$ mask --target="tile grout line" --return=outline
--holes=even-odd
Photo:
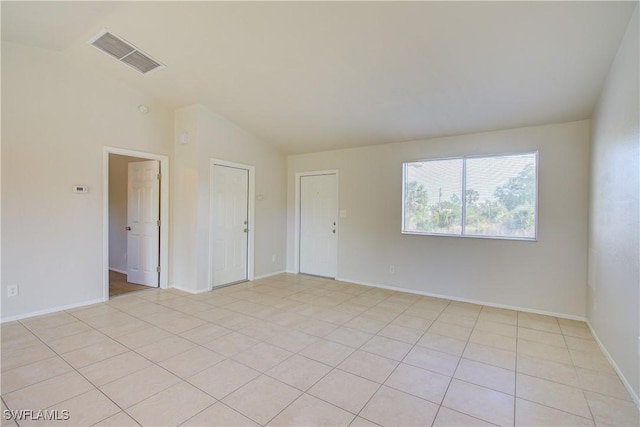
[[[356,351],[360,350],[362,346],[366,345],[366,342],[355,348],[354,347],[346,346],[352,348],[353,350],[351,353],[335,366],[328,365],[320,361],[313,359],[309,359],[322,364],[331,368],[328,372],[308,387],[306,391],[302,391],[302,394],[291,403],[284,408],[269,421],[271,421],[290,406],[302,396],[306,394],[312,397],[320,400],[324,402],[354,415],[354,419],[350,422],[353,422],[359,415],[360,410],[357,415],[350,411],[340,407],[334,404],[314,395],[308,393],[308,391],[325,378],[332,372],[336,370],[350,374],[358,377],[368,381],[375,382],[369,379],[353,373],[345,371],[339,368],[340,363],[341,364]],[[369,399],[364,405],[363,408],[365,407],[368,402],[377,392],[382,386],[381,383],[379,386]],[[381,301],[370,308],[372,308],[380,304],[384,301],[397,293],[395,292]],[[344,327],[345,323],[347,323],[354,318],[360,316],[357,315],[347,321],[340,324],[337,329]],[[388,325],[404,311],[402,311],[385,324]],[[296,354],[302,357],[307,357],[299,354],[300,352],[314,344],[314,342],[308,346],[302,349],[298,352]],[[323,339],[326,341],[335,342],[325,338],[329,333],[323,337],[318,337],[319,339]],[[266,373],[263,373],[271,378],[274,378]],[[343,345],[345,344],[338,343],[336,344]],[[274,379],[279,381],[276,377]],[[377,320],[376,318],[371,320]],[[365,349],[360,351],[366,351]],[[391,372],[387,377],[391,375]],[[381,328],[380,330],[385,329]],[[284,363],[284,361],[280,363]]]
[[[516,398],[541,406],[576,417],[592,421],[596,425],[594,416],[587,398],[585,394],[586,390],[582,388],[579,377],[577,373],[577,367],[573,363],[573,359],[569,350],[568,352],[572,361],[571,365],[546,359],[542,359],[534,356],[527,355],[525,356],[536,360],[540,360],[560,364],[572,369],[575,372],[579,387],[577,387],[564,383],[556,381],[556,380],[538,376],[526,374],[520,374],[522,375],[550,382],[562,386],[567,387],[581,391],[590,410],[591,418],[584,417],[584,416],[548,405],[547,404],[520,397]],[[566,337],[562,332],[561,335],[566,345]],[[599,371],[591,371],[597,373]],[[602,395],[608,397],[612,396]],[[568,346],[566,346],[566,347],[568,351]]]
[[[331,368],[328,372],[316,381],[311,385],[304,391],[285,383],[282,383],[292,388],[301,392],[299,396],[290,403],[283,408],[268,421],[265,425],[269,423],[304,395],[308,395],[323,401],[326,403],[331,405],[342,410],[345,408],[341,408],[333,404],[315,396],[307,394],[307,391],[311,389],[314,385],[318,383],[336,369],[338,369],[337,366],[335,367],[314,359],[309,359],[319,363],[320,363]],[[263,375],[269,378],[271,378],[279,382],[283,382],[278,379],[271,376],[267,372],[276,367],[284,363],[295,355],[307,358],[299,353],[316,343],[314,342],[307,346],[301,349],[297,352],[292,352],[292,354],[288,357],[270,369],[266,372],[261,372],[259,376],[250,380],[246,383],[235,389],[226,395],[221,399],[219,401],[224,404],[223,399],[238,390],[245,386],[250,382]],[[321,337],[306,333],[307,335],[312,336],[317,339],[322,339],[327,341],[325,337]],[[247,414],[242,414],[242,415],[251,419]],[[252,419],[254,422],[258,422],[256,420]],[[313,319],[313,316],[308,318]],[[237,362],[242,364],[242,362],[236,361]],[[301,331],[298,332],[307,333]],[[260,342],[266,342],[266,340]],[[355,348],[354,351],[358,351]],[[355,418],[358,416],[354,416],[354,420]],[[341,324],[338,328],[342,326]],[[235,410],[232,406],[231,408]],[[254,368],[248,367],[252,369]]]
[[[361,411],[366,406],[369,401],[377,392],[382,386],[381,383],[379,386],[369,399],[365,403],[359,412],[355,414],[354,413],[344,408],[342,408],[317,396],[308,393],[313,387],[325,378],[331,373],[336,370],[339,370],[343,372],[347,372],[337,367],[342,363],[356,351],[360,350],[362,346],[363,346],[367,343],[365,342],[358,347],[353,349],[351,353],[335,366],[328,365],[320,361],[313,359],[308,358],[324,365],[332,368],[324,375],[316,381],[304,391],[303,391],[301,395],[288,405],[276,414],[269,422],[273,421],[276,417],[304,395],[308,395],[340,409],[347,412],[351,413],[354,417],[350,424],[357,418],[358,418]],[[302,357],[306,357],[306,356],[298,354],[315,343],[313,343],[296,353],[298,355]],[[371,381],[370,379],[362,377],[356,374],[348,372],[347,373],[369,381]],[[383,300],[379,303],[370,308],[374,307],[390,297],[396,293],[393,294]],[[343,324],[337,328],[344,327],[344,322]],[[393,319],[398,318],[399,314],[393,318]],[[322,337],[318,337],[318,338],[327,340],[323,337]],[[388,325],[391,321],[387,322],[387,326]],[[376,336],[372,334],[372,338]],[[387,377],[391,375],[391,372]],[[358,317],[357,315],[353,317]],[[375,318],[371,320],[376,320]],[[361,351],[366,351],[365,349]],[[265,375],[270,376],[265,373]],[[337,344],[344,345],[339,343]],[[381,330],[385,328],[381,328]],[[369,340],[366,341],[369,342]]]
[[[173,386],[179,383],[173,384],[162,389],[138,402],[135,403],[128,408],[123,408],[100,388],[126,377],[124,376],[118,378],[106,383],[99,387],[77,369],[69,364],[80,375],[87,381],[98,391],[103,395],[125,414],[135,421],[138,425],[142,425],[135,417],[126,410],[146,400],[155,396]],[[170,374],[179,378],[183,383],[184,380],[153,361],[149,359],[132,348],[119,341],[115,338],[109,336],[103,333],[97,328],[88,323],[83,319],[79,318],[72,313],[68,313],[75,317],[81,322],[86,324],[109,339],[116,342],[126,348],[130,351],[147,360],[152,364],[150,367],[154,365],[164,370]],[[131,316],[156,328],[157,326],[143,319],[123,311],[116,307],[112,307],[113,309]],[[120,353],[120,354],[112,356],[96,363],[100,363],[126,353]],[[96,424],[118,414],[113,414],[101,420],[96,422]],[[150,301],[148,302],[161,305],[154,301]],[[64,360],[64,358],[56,352],[60,358]],[[148,368],[143,368],[137,372],[139,372]],[[92,364],[85,366],[85,367],[93,365]],[[128,335],[127,333],[122,336]]]
[[[257,377],[253,378],[231,391],[219,400],[212,396],[215,399],[221,403],[229,407],[235,411],[234,408],[227,405],[223,402],[223,399],[240,389],[261,376],[265,376],[273,379],[279,382],[283,382],[278,379],[271,376],[267,373],[269,371],[279,365],[285,362],[291,358],[295,355],[298,355],[302,357],[306,357],[299,354],[302,351],[315,343],[311,343],[310,345],[305,347],[297,352],[292,352],[292,354],[282,361],[276,365],[272,367],[265,372],[261,372]],[[282,383],[292,388],[301,392],[301,393],[297,398],[284,408],[275,415],[270,421],[279,415],[279,414],[290,406],[302,396],[309,393],[306,392],[337,368],[329,365],[327,365],[322,362],[313,359],[309,359],[322,364],[331,368],[325,375],[320,378],[305,391],[300,390],[285,383]],[[248,367],[252,369],[255,369],[243,363],[231,358],[239,354],[248,350],[256,345],[235,354],[235,355],[228,357],[225,361],[229,359]],[[309,334],[306,334],[318,339],[325,339],[324,337],[320,337]],[[251,419],[248,414],[240,414]],[[332,406],[336,406],[331,403],[324,401]],[[261,343],[267,343],[266,340],[262,340]],[[210,395],[203,390],[201,390],[208,395]],[[252,419],[254,422],[258,422],[254,419]],[[237,331],[233,332],[242,333]],[[238,314],[243,314],[242,312]],[[318,398],[314,396],[310,395],[316,398]],[[285,349],[283,350],[290,351]],[[194,387],[198,388],[195,385]],[[321,400],[325,401],[322,398]],[[279,348],[281,347],[275,346]],[[221,361],[217,363],[221,363]],[[207,369],[209,368],[204,368]],[[344,408],[339,408],[342,409]]]
[[[439,406],[431,426],[435,423],[435,421],[444,403],[445,398],[447,395],[455,377],[455,375],[463,358],[465,352],[468,346],[471,339],[471,335],[472,335],[481,313],[484,307],[483,305],[475,320],[469,336],[466,341],[455,368],[452,373],[451,378],[443,395],[442,400]],[[480,418],[464,413],[465,415],[474,417],[480,419]],[[447,307],[451,304],[449,303]]]
[[[431,425],[433,426],[435,422],[442,407],[442,405],[450,387],[453,380],[454,376],[463,354],[468,344],[469,337],[466,342],[464,347],[459,357],[459,359],[455,369],[452,373],[446,388],[442,396],[441,402],[439,404],[435,414],[434,413],[434,418]],[[420,339],[424,336],[431,327],[440,317],[444,311],[451,303],[451,300],[440,312],[426,331],[422,335]]]
[[[565,336],[560,325],[559,326],[562,333],[563,340],[569,354],[570,359],[572,363],[572,367],[577,379],[577,383],[580,387],[580,390],[589,410],[591,417],[591,421],[593,421],[594,425],[597,425],[595,418],[595,414],[593,412],[592,406],[587,397],[585,390],[584,390],[581,378],[576,367],[573,354],[569,351],[569,347]]]
[[[400,364],[404,363],[404,361],[409,354],[418,344],[417,344],[428,331],[430,328],[438,319],[444,312],[446,309],[451,303],[451,301],[447,301],[449,302],[443,307],[442,308],[436,317],[436,318],[431,321],[430,325],[426,329],[420,336],[399,362],[397,366],[394,369],[387,377],[377,390],[367,402],[360,411],[359,410],[358,416],[362,416],[360,414],[364,408],[370,401],[377,392],[384,386],[391,388],[400,392],[405,393],[414,397],[430,402],[429,400],[425,399],[421,397],[405,391],[399,390],[393,387],[388,386],[384,384],[388,379],[397,369]],[[441,401],[440,404],[435,404],[439,406],[438,407],[434,416],[434,423],[442,403]],[[403,311],[400,313],[403,313],[416,304],[420,300],[418,299],[412,304]],[[394,319],[394,320],[401,315],[399,313]],[[443,399],[446,394],[446,390],[443,395]],[[408,364],[406,365],[413,366],[415,365]],[[433,372],[435,371],[428,370],[427,371]],[[422,369],[424,368],[421,368],[417,367],[417,368]],[[449,353],[445,353],[443,354],[447,354]],[[451,379],[453,378],[452,376]],[[447,389],[448,391],[448,386]]]
[[[344,408],[339,408],[350,413],[354,415],[354,417],[351,423],[356,419],[360,417],[372,422],[377,425],[378,424],[359,415],[362,411],[383,386],[384,385],[384,381],[378,385],[375,392],[373,392],[371,396],[363,405],[358,412],[354,414],[354,413]],[[321,379],[314,383],[314,385],[319,383],[323,379],[336,369],[346,372],[339,368],[338,369],[339,364],[330,371]],[[385,324],[385,327],[381,328],[378,332],[382,330],[387,326],[402,313],[407,309],[399,313]],[[372,308],[380,304],[384,301],[397,293],[398,292],[394,292],[394,293],[390,295],[378,303],[371,307]],[[319,397],[312,395],[310,395],[332,405],[338,407],[338,406]],[[388,374],[386,380],[395,371],[401,362],[401,360],[390,374]],[[354,375],[369,381],[376,382],[366,378],[362,377],[356,374],[349,372],[349,374]],[[366,340],[368,341],[360,345],[354,352],[359,350],[359,349],[371,340]],[[368,352],[365,350],[360,350],[371,354],[378,356],[383,357],[374,353]],[[378,335],[373,333],[371,339]],[[313,385],[307,389],[310,390],[313,386]],[[354,353],[352,352],[347,358]],[[376,318],[371,320],[377,320]],[[345,358],[341,363],[344,362]],[[399,340],[394,340],[397,341]]]
[[[58,357],[72,369],[72,373],[74,371],[79,375],[92,386],[116,406],[121,412],[125,412],[121,407],[92,382],[87,378],[58,353],[45,342],[30,329],[26,325],[22,325],[26,328],[33,334]],[[90,392],[91,390],[72,396],[65,400],[60,401],[51,405],[50,407],[63,403],[67,401],[78,397]],[[20,388],[22,389],[50,380],[48,379]],[[99,422],[117,414],[113,414],[108,416],[102,420],[96,421]],[[66,374],[61,374],[51,378],[56,378],[60,376],[65,375]],[[65,311],[65,313],[69,314],[78,319],[77,317]],[[8,409],[10,409],[6,402],[5,403]],[[21,425],[17,422],[16,420],[16,424]],[[79,319],[79,321],[84,322]],[[94,330],[96,329],[92,327]]]
[[[205,410],[218,402],[223,403],[222,399],[218,399],[207,392],[201,389],[195,385],[191,383],[185,379],[177,375],[160,365],[162,361],[158,362],[149,359],[143,355],[139,353],[134,349],[130,349],[130,350],[149,361],[154,365],[164,370],[171,375],[174,376],[180,380],[178,383],[174,384],[162,389],[140,401],[131,405],[128,409],[137,405],[147,400],[152,398],[162,392],[182,382],[188,384],[198,390],[202,392],[213,399],[214,399],[214,403],[213,403],[202,410],[201,412]],[[223,355],[220,355],[224,357],[223,359],[211,366],[211,367],[223,362],[223,361],[231,359]],[[121,410],[125,413],[137,422],[138,422],[125,408]],[[189,341],[193,343],[197,346],[202,348],[206,348],[207,350],[212,351],[204,346],[187,339]],[[254,380],[252,378],[251,380],[229,393],[230,394],[252,381]],[[158,327],[143,319],[139,318],[135,316],[133,316],[142,321],[150,324],[153,326]],[[169,333],[173,335],[185,339],[187,338],[182,337],[178,334],[167,331]],[[166,360],[174,356],[178,356],[191,350],[191,349],[165,359]],[[104,385],[106,385],[122,379],[123,377],[119,378]],[[149,301],[159,305],[163,305],[155,301]],[[188,418],[185,422],[194,417],[196,415],[192,415],[194,416]],[[209,324],[214,324],[213,322],[205,321]],[[210,368],[208,367],[200,371],[201,372]],[[198,326],[195,327],[188,330],[187,331],[197,328]],[[229,330],[236,333],[238,331]],[[217,327],[221,325],[215,324]],[[241,415],[246,417],[246,415],[242,414]],[[130,348],[126,346],[126,344],[125,347]],[[197,373],[193,375],[197,375]],[[118,407],[120,406],[116,404]],[[120,343],[123,345],[125,344]],[[243,313],[238,313],[241,314]],[[216,353],[218,352],[213,352]],[[224,405],[227,406],[229,405]]]
[[[337,308],[339,306],[345,304],[349,301],[356,299],[360,296],[364,296],[366,294],[370,292],[368,291],[355,295],[352,295],[350,298],[346,299],[339,303],[330,305],[324,305],[319,306],[319,311],[330,310],[334,310],[343,312],[351,315],[348,320],[345,320],[333,322],[328,322],[335,326],[334,330],[342,328],[350,328],[346,324],[356,318],[360,316],[373,320],[377,320],[378,319],[368,317],[363,313],[365,313],[375,307],[382,305],[395,295],[403,293],[394,291],[392,294],[388,295],[383,299],[379,301],[374,305],[370,306],[365,310],[356,312],[352,311],[342,311]],[[116,342],[121,345],[125,348],[139,355],[145,359],[145,360],[149,360],[151,364],[159,366],[169,372],[171,375],[176,375],[159,365],[163,361],[156,362],[152,361],[136,351],[118,341],[117,339],[105,334],[97,328],[87,323],[91,318],[96,317],[101,315],[99,314],[86,318],[79,318],[73,313],[77,310],[74,310],[74,312],[64,312],[75,318],[80,322],[84,323],[90,327],[92,331],[96,331],[105,336],[112,341]],[[377,389],[379,391],[382,386],[388,379],[397,369],[401,362],[402,364],[409,353],[415,349],[419,342],[429,330],[433,325],[441,316],[445,311],[446,308],[451,305],[451,301],[448,301],[447,305],[443,307],[440,311],[438,315],[429,325],[426,329],[421,332],[419,339],[412,344],[410,342],[411,346],[407,353],[400,361],[395,361],[399,363],[396,366],[379,385]],[[403,310],[398,312],[395,316],[386,321],[384,327],[379,330],[376,334],[371,334],[372,336],[370,339],[376,336],[384,337],[396,341],[406,343],[406,341],[398,340],[394,338],[385,337],[384,335],[378,335],[380,331],[395,323],[392,322],[397,319],[413,306],[415,306],[420,299],[416,299],[411,305],[405,306]],[[177,337],[182,338],[189,341],[196,345],[192,348],[204,348],[210,351],[212,350],[209,349],[202,344],[183,337],[180,334],[199,327],[199,326],[194,327],[178,333],[171,332],[166,330],[160,326],[151,323],[141,318],[134,316],[132,316],[139,320],[145,322],[149,324],[165,331],[173,337]],[[17,322],[36,338],[47,347],[52,350],[55,355],[65,361],[66,364],[70,366],[72,370],[74,370],[79,373],[79,368],[75,368],[68,363],[61,355],[50,346],[46,343],[43,340],[40,336],[36,335],[33,330],[26,325],[19,321]],[[518,320],[516,324],[516,370],[515,368],[516,381],[515,385],[517,389],[517,379],[518,363],[517,359],[518,349],[519,333],[519,329],[520,325]],[[166,308],[169,310],[180,312],[184,315],[189,316],[188,313],[177,310],[173,307],[165,305],[158,301],[146,300],[141,303],[148,302]],[[361,344],[357,347],[346,346],[349,347],[353,350],[347,358],[351,356],[354,352],[359,351],[363,351],[381,357],[385,357],[375,353],[371,353],[361,348],[369,341],[364,342],[366,343]],[[320,381],[327,375],[332,371],[337,369],[344,372],[343,368],[339,368],[339,365],[344,362],[346,358],[336,366],[331,366],[331,370],[323,377],[313,384],[315,384]],[[462,355],[460,355],[457,364],[446,391],[445,392],[444,397],[448,391],[453,379],[455,372],[458,368],[459,364],[461,363]],[[331,333],[320,336],[312,335],[314,338],[332,342],[337,342],[326,337]],[[298,354],[304,350],[304,348],[296,352],[294,352],[278,364],[274,366],[275,367],[289,359],[294,355]],[[212,321],[207,321],[204,319],[199,318],[192,314],[191,317],[197,318],[205,321],[205,324],[211,325],[222,326]],[[474,325],[471,329],[473,334],[473,332],[480,318],[482,311],[475,317]],[[278,324],[271,321],[270,319],[261,317],[253,318],[259,320],[267,321],[271,324],[278,325]],[[574,372],[577,374],[577,369],[573,359],[573,355],[569,351],[571,359]],[[132,315],[127,312],[122,310],[118,307],[109,307],[113,309],[121,312],[128,315]],[[471,337],[469,336],[465,342],[465,346],[463,350],[463,354],[470,342]],[[516,391],[514,389],[514,420],[516,408],[515,407],[515,403],[517,399],[516,395]],[[561,334],[565,343],[566,348],[568,348],[566,337],[563,331]],[[265,339],[259,340],[259,343],[265,343],[270,345],[274,345],[267,342],[268,338],[263,338]],[[245,301],[249,302],[253,304],[261,304],[241,298],[236,301]],[[234,332],[239,333],[245,335],[238,329],[231,329],[228,333]],[[435,420],[442,406],[442,402],[441,402],[435,415],[434,421]],[[272,378],[274,378],[267,374],[267,372],[274,367],[264,372],[260,372],[260,375],[264,375]],[[393,312],[398,309],[399,304],[393,304],[396,306],[389,310]],[[95,344],[90,344],[90,345],[82,347],[79,349],[70,350],[73,351],[80,350],[94,345]],[[309,394],[305,391],[300,390],[301,394],[294,402],[298,400],[303,394]],[[587,399],[587,403],[590,409],[591,416],[593,422],[594,418],[590,405]],[[193,349],[189,349],[176,355],[170,356],[173,357],[178,356]],[[212,309],[218,307],[223,307],[226,305],[224,304],[220,306],[209,304],[208,305],[212,305]],[[234,312],[240,315],[252,317],[254,316],[247,315],[241,312]],[[298,332],[305,333],[290,326],[286,328],[298,331]],[[580,387],[586,400],[585,389],[584,390],[581,385]],[[232,357],[228,357],[220,355],[226,357],[219,362],[229,359],[233,360]],[[188,383],[188,381],[179,376],[175,376],[181,380]],[[291,311],[284,309],[287,312],[293,314],[298,314],[297,312]],[[313,316],[304,316],[310,319],[315,319],[320,320]],[[94,387],[102,392],[97,386],[90,381],[88,382],[94,386]],[[264,305],[267,309],[273,307],[273,305]],[[103,360],[105,361],[117,356],[119,355],[115,355]],[[360,378],[364,378],[359,375],[349,372],[351,374],[356,376]],[[275,347],[288,351],[290,351],[277,345]],[[297,303],[307,305],[307,303],[297,301]],[[300,290],[295,293],[304,293],[304,290]],[[207,303],[193,299],[193,301],[201,302],[206,305]],[[403,325],[399,324],[394,325],[402,327],[407,327]],[[121,409],[116,403],[116,406],[126,413],[126,410]],[[422,399],[418,396],[408,393],[410,395]],[[326,402],[333,406],[338,407],[330,402]],[[534,402],[542,406],[548,407],[549,406],[541,404]],[[65,324],[57,326],[52,326],[51,328],[59,327]],[[216,337],[211,341],[214,341],[221,337]],[[211,396],[216,402],[219,400],[214,398],[216,397]],[[362,410],[362,409],[356,414],[356,418]],[[388,309],[386,307],[378,307],[378,308]],[[293,402],[283,409],[283,410],[290,406]],[[22,367],[27,366],[30,364],[19,366]],[[367,405],[371,398],[367,402],[363,408]],[[579,416],[575,414],[567,413],[575,416]],[[602,396],[612,397],[605,394]],[[227,305],[234,303],[232,302],[225,304]],[[366,332],[361,330],[355,328],[361,332]],[[77,334],[72,334],[66,337],[72,336]],[[88,379],[81,374],[80,374],[83,378]],[[256,339],[256,337],[250,336],[251,338]],[[371,396],[373,397],[377,392],[377,391]],[[531,356],[534,359],[538,359],[538,358]],[[14,390],[16,391],[22,389],[23,387],[19,389]],[[286,297],[280,299],[286,300]],[[566,385],[567,384],[559,383],[558,384]],[[94,362],[95,363],[99,363],[102,361]],[[40,383],[40,382],[32,384],[33,385]],[[308,391],[313,385],[307,389]],[[143,401],[151,397],[151,396],[143,400]],[[229,293],[230,296],[234,293]],[[176,296],[181,298],[183,296]],[[556,318],[555,320],[557,323],[558,321]],[[444,352],[444,354],[450,354],[445,352]],[[86,366],[91,366],[93,363],[91,364]],[[16,369],[20,367],[18,367],[11,369]],[[594,372],[599,373],[598,371],[593,371]],[[339,342],[336,343],[343,345]],[[545,379],[540,377],[536,378]],[[276,377],[275,380],[279,381]],[[238,388],[244,387],[243,385]],[[341,292],[338,289],[337,292]],[[65,336],[60,338],[66,338]],[[488,347],[496,348],[492,346]],[[37,361],[32,363],[38,363]],[[551,408],[557,410],[559,409],[553,408]],[[408,327],[411,329],[415,328]],[[539,359],[542,360],[547,360],[545,359]],[[365,379],[372,381],[367,378]],[[269,286],[265,284],[264,286]],[[44,329],[49,329],[48,327]],[[301,355],[300,355],[302,357],[306,357]],[[587,369],[589,371],[593,370]],[[373,382],[378,382],[377,380]],[[205,392],[205,394],[210,395]],[[527,398],[523,400],[528,400]],[[224,404],[221,400],[220,402]],[[242,351],[249,350],[247,349]],[[422,330],[421,328],[418,330]],[[83,332],[79,332],[78,334]],[[193,375],[197,375],[197,373]],[[216,403],[214,402],[212,405]]]
[[[106,337],[111,340],[116,342],[129,350],[129,351],[134,353],[150,362],[153,365],[157,366],[170,374],[181,380],[177,383],[162,389],[138,402],[130,406],[132,407],[152,397],[181,382],[189,382],[171,372],[152,360],[139,353],[134,349],[122,343],[115,338],[109,336],[103,333],[97,328],[92,325],[87,323],[85,319],[79,318],[72,313],[64,311],[65,313],[70,315],[76,318],[80,322],[85,324],[89,327],[94,331],[98,332]],[[127,408],[123,408],[107,395],[101,388],[102,387],[124,378],[124,376],[113,380],[106,383],[99,387],[89,379],[85,376],[76,368],[66,361],[63,356],[52,348],[45,342],[39,337],[27,326],[23,325],[26,328],[39,339],[42,343],[48,347],[53,351],[55,355],[65,362],[69,367],[81,376],[95,388],[98,391],[113,403],[117,407],[121,410],[120,411],[125,413],[137,422],[129,412],[127,412]],[[120,353],[120,354],[112,356],[103,360],[87,365],[82,368],[106,361],[116,357],[125,353]],[[141,318],[135,316],[131,316],[141,321],[149,324],[153,327],[158,327],[151,323]],[[115,307],[110,307],[113,309],[126,314],[131,315]],[[74,396],[66,400],[69,400],[89,392],[85,392],[78,395]],[[41,383],[48,380],[48,379],[29,385],[29,386]],[[88,345],[75,350],[80,350],[88,347],[92,345]],[[151,303],[162,305],[155,301],[148,301]],[[205,392],[205,393],[217,401],[214,397]],[[117,414],[113,414],[104,419],[106,419]],[[65,374],[60,374],[60,375],[51,378],[54,378]],[[77,335],[78,334],[73,334],[69,336]],[[64,401],[55,404],[63,403]],[[91,317],[97,317],[97,315]],[[66,338],[65,336],[60,338]],[[140,370],[148,369],[144,368]],[[29,387],[25,386],[24,388]],[[189,384],[193,386],[193,384]],[[104,420],[100,420],[99,422]]]

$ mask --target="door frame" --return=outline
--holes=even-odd
[[[169,203],[169,184],[170,180],[169,169],[169,156],[108,146],[104,146],[103,153],[103,301],[109,301],[109,155],[111,154],[135,157],[150,160],[158,160],[160,164],[161,181],[160,186],[160,213],[161,223],[159,241],[159,263],[160,267],[159,288],[164,289],[168,289],[169,267],[169,218],[170,214]]]
[[[339,214],[339,171],[340,170],[335,169],[331,170],[325,170],[306,172],[300,172],[295,174],[295,203],[294,226],[294,272],[298,274],[300,273],[300,269],[301,223],[301,178],[305,176],[335,175],[336,179],[336,208]],[[338,252],[339,254],[338,238],[340,230],[339,215],[337,218],[338,225],[336,233],[336,277],[339,277],[338,272]]]
[[[213,268],[214,236],[213,218],[214,212],[214,198],[213,189],[214,169],[215,165],[234,168],[248,171],[248,220],[247,253],[247,280],[251,281],[254,280],[254,235],[255,213],[255,168],[254,166],[212,158],[210,160],[209,187],[209,213],[208,217],[209,239],[208,268],[208,284],[207,289],[210,290],[214,289],[213,282]]]

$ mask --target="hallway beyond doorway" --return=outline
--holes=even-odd
[[[122,294],[132,292],[145,290],[150,288],[148,286],[140,285],[135,284],[127,282],[127,278],[126,274],[120,273],[109,269],[109,297],[111,297]]]

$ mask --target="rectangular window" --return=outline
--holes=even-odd
[[[537,210],[537,153],[517,154],[455,158],[403,163],[403,233],[464,236],[532,240],[536,240]]]

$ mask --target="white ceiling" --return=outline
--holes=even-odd
[[[288,153],[301,153],[590,118],[609,67],[637,2],[130,2],[2,2],[2,40],[62,51],[73,61],[81,61],[110,74],[174,107],[200,103]],[[163,70],[144,76],[86,44],[105,26],[168,66]]]

